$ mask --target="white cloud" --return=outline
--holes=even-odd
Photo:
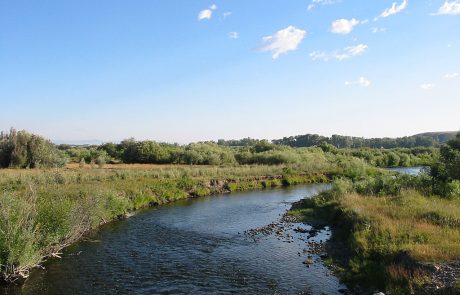
[[[318,60],[328,61],[332,59],[338,60],[340,61],[348,59],[352,57],[360,55],[364,53],[368,48],[368,46],[364,44],[357,44],[359,45],[347,47],[342,50],[328,53],[327,52],[315,51],[309,54],[313,61]]]
[[[378,17],[373,20],[377,20],[379,18],[385,18],[398,13],[404,10],[408,5],[408,0],[403,0],[403,2],[402,3],[398,5],[397,2],[393,2],[391,7],[386,9],[381,13],[379,17]]]
[[[445,1],[443,5],[439,8],[437,13],[434,14],[437,15],[456,15],[460,14],[460,1],[454,1],[448,2],[450,1]]]
[[[200,20],[211,19],[212,15],[212,10],[208,9],[207,9],[200,11],[200,12],[198,16],[198,20]]]
[[[382,33],[386,31],[386,30],[385,28],[373,27],[372,29],[371,27],[371,32],[375,34],[378,33]]]
[[[346,81],[345,84],[346,86],[350,86],[355,85],[363,87],[369,87],[371,85],[371,81],[364,77],[360,77],[358,80],[352,81]]]
[[[449,73],[447,74],[446,74],[442,77],[445,79],[453,79],[459,76],[459,74],[457,73]]]
[[[233,14],[231,13],[233,12],[228,11],[223,13],[223,18],[225,19]]]
[[[309,11],[313,10],[316,6],[320,6],[329,5],[335,4],[341,2],[341,0],[312,0],[308,6],[307,8]]]
[[[435,86],[435,84],[429,83],[424,83],[426,84],[421,84],[420,87],[421,89],[426,90],[430,90],[434,88]]]
[[[306,31],[297,28],[293,26],[288,26],[287,28],[280,30],[271,36],[267,36],[263,38],[263,44],[259,50],[263,52],[272,52],[272,58],[277,59],[280,55],[297,49],[300,44],[305,37],[307,33]]]
[[[352,31],[355,26],[361,23],[360,21],[354,18],[349,20],[345,19],[340,19],[333,22],[331,26],[330,30],[332,33],[343,34],[348,34]]]
[[[205,9],[199,12],[198,17],[198,19],[199,21],[207,19],[211,19],[212,17],[213,11],[217,9],[217,6],[214,4],[213,4],[207,9]]]
[[[232,32],[228,33],[228,38],[231,39],[238,39],[239,37],[239,33],[237,32]]]
[[[315,51],[313,52],[312,52],[308,55],[310,56],[312,60],[316,61],[317,60],[322,60],[327,61],[333,57],[329,54],[325,52],[319,51]]]
[[[368,46],[364,44],[359,44],[359,45],[348,47],[345,48],[345,51],[349,53],[353,56],[362,54],[363,53],[367,50]]]

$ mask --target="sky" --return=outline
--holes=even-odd
[[[338,134],[369,137],[398,137],[429,131],[460,130],[460,0],[447,1],[441,0],[250,0],[73,0],[0,0],[0,130],[23,129],[60,141],[82,141],[95,139],[107,142],[131,138],[183,143],[195,141],[240,138],[246,137],[271,139],[300,134],[313,133],[324,135]]]

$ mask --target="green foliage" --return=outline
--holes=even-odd
[[[201,186],[197,186],[193,191],[193,194],[198,197],[207,196],[211,194],[211,192],[210,188]]]
[[[8,134],[1,133],[0,138],[0,168],[12,167],[17,168],[35,168],[58,167],[62,167],[68,162],[63,152],[59,151],[52,143],[39,136],[31,134],[25,131],[21,131],[17,132],[13,127]]]
[[[361,149],[345,150],[338,151],[343,154],[348,154],[365,160],[368,164],[379,167],[398,167],[421,166],[431,165],[436,159],[438,153],[436,148],[416,148],[408,149],[404,148],[390,149],[381,149],[359,148]]]
[[[238,140],[227,140],[219,139],[217,143],[218,145],[232,147],[250,147],[254,146],[262,140],[255,139],[249,138],[250,137]]]
[[[432,184],[433,193],[452,198],[460,198],[460,133],[458,133],[456,137],[441,147],[439,160],[431,166],[430,173],[433,180],[433,186]]]
[[[104,162],[104,164],[109,161],[110,157],[105,150],[99,149],[94,146],[84,147],[86,146],[80,146],[78,147],[71,147],[66,149],[65,152],[73,162],[80,163],[84,164],[93,162],[99,165],[98,162]]]
[[[102,155],[100,155],[96,158],[95,163],[100,167],[98,168],[103,168],[103,167],[106,163],[106,157]]]
[[[185,149],[179,154],[179,158],[178,162],[186,164],[205,165],[231,165],[236,164],[235,156],[229,148],[223,147],[218,145],[214,143],[196,143],[186,146]]]
[[[280,145],[285,145],[293,147],[306,147],[319,146],[325,144],[330,144],[337,148],[360,148],[365,147],[379,149],[383,148],[387,149],[398,148],[433,147],[435,147],[445,142],[451,138],[454,137],[452,133],[427,133],[407,137],[393,138],[375,138],[367,139],[360,137],[354,137],[337,135],[333,135],[330,137],[321,136],[316,134],[310,134],[287,137],[273,141],[273,143]]]
[[[354,138],[334,135],[328,140],[318,136],[309,137],[316,147],[302,148],[295,144],[286,143],[294,147],[272,143],[266,140],[258,140],[246,139],[239,141],[226,141],[220,140],[217,144],[213,142],[201,142],[184,145],[161,143],[149,140],[143,141],[137,141],[133,138],[125,140],[118,144],[108,143],[98,146],[78,146],[62,145],[58,147],[74,162],[79,163],[83,158],[86,163],[92,163],[101,167],[107,163],[118,163],[122,162],[130,164],[134,163],[147,164],[175,164],[227,166],[240,165],[303,165],[306,161],[318,163],[326,158],[330,159],[341,155],[345,161],[353,162],[353,157],[358,158],[373,166],[382,167],[389,167],[431,165],[438,154],[437,149],[421,147],[414,148],[380,149],[362,148],[361,145],[355,146],[350,144]],[[6,167],[10,162],[19,168],[27,164],[24,148],[11,149],[11,142],[5,142],[0,145],[0,162]],[[39,149],[35,149],[38,155],[51,155],[52,153],[45,151],[38,153]],[[356,172],[355,166],[349,172]]]
[[[37,212],[34,205],[36,201],[36,194],[32,191],[28,191],[21,199],[16,194],[12,193],[4,192],[0,195],[0,275],[7,279],[11,276],[23,272],[27,273],[27,268],[31,267],[40,262],[41,258],[40,252],[36,249],[35,242],[37,237],[36,222]]]

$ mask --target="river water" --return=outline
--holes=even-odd
[[[425,168],[426,170],[426,167],[422,166],[417,166],[415,167],[401,167],[391,168],[387,168],[387,170],[402,173],[400,174],[417,175],[422,174]]]
[[[312,255],[314,263],[308,267],[303,263],[308,256],[306,234],[299,234],[290,229],[283,233],[283,237],[273,234],[254,237],[243,233],[248,230],[265,226],[279,220],[295,201],[316,195],[320,191],[327,189],[328,185],[305,185],[292,188],[221,195],[185,200],[143,211],[126,220],[109,224],[83,241],[66,249],[62,259],[53,259],[46,263],[44,270],[35,270],[22,287],[8,291],[9,294],[339,294],[338,290],[345,288],[338,280],[322,263],[318,255]],[[325,240],[331,235],[327,229],[309,240]]]

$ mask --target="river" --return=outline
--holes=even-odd
[[[316,195],[320,191],[327,189],[328,185],[305,185],[292,188],[219,195],[186,200],[141,211],[127,220],[110,223],[80,242],[66,249],[61,259],[52,259],[44,265],[45,269],[34,271],[22,287],[9,290],[9,294],[217,294],[341,294],[338,290],[346,288],[322,263],[318,255],[313,255],[314,264],[308,266],[302,263],[308,258],[306,234],[299,234],[288,228],[281,236],[273,234],[254,237],[243,233],[248,230],[262,227],[279,220],[295,201]],[[331,234],[327,228],[309,241],[326,240]],[[307,229],[307,225],[299,225]]]
[[[403,167],[387,168],[387,170],[397,172],[404,174],[413,175],[418,175],[422,173],[423,173],[424,169],[426,169],[426,167],[422,166],[418,166],[414,167]]]

